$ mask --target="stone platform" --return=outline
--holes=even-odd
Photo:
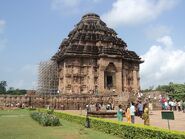
[[[88,115],[91,116],[101,118],[115,118],[117,113],[118,112],[112,111],[106,111],[108,112],[104,111],[95,111],[91,112],[88,112]]]

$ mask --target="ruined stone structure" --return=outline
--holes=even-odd
[[[58,63],[59,83],[59,89],[61,93],[68,94],[85,94],[89,93],[104,94],[112,92],[119,95],[123,92],[140,91],[139,65],[143,62],[139,56],[133,51],[127,50],[127,45],[122,39],[118,37],[116,32],[110,28],[102,21],[98,15],[93,13],[90,13],[83,16],[81,20],[69,34],[67,38],[64,39],[59,47],[58,52],[54,55],[52,59]]]

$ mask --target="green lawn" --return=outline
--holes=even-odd
[[[40,125],[35,121],[30,118],[28,110],[11,110],[7,111],[3,110],[0,110],[0,139],[120,139],[120,138],[100,132],[90,129],[85,128],[80,125],[66,121],[61,119],[62,126],[56,127],[43,127]]]

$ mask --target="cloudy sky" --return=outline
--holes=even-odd
[[[68,34],[72,30],[74,26],[81,18],[81,16],[89,12],[94,12],[100,15],[102,19],[106,22],[108,26],[114,28],[120,38],[121,37],[128,45],[128,49],[136,51],[145,61],[141,66],[140,70],[141,80],[141,85],[142,89],[160,84],[165,84],[172,82],[185,83],[185,1],[183,0],[15,0],[0,0],[0,80],[6,80],[9,87],[32,89],[36,89],[37,73],[37,67],[40,61],[48,60],[57,50],[60,43]]]

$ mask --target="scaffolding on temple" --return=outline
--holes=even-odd
[[[38,86],[37,90],[38,94],[45,95],[53,95],[57,94],[58,86],[58,72],[57,63],[55,61],[49,60],[47,61],[41,62],[39,63],[38,72]]]

